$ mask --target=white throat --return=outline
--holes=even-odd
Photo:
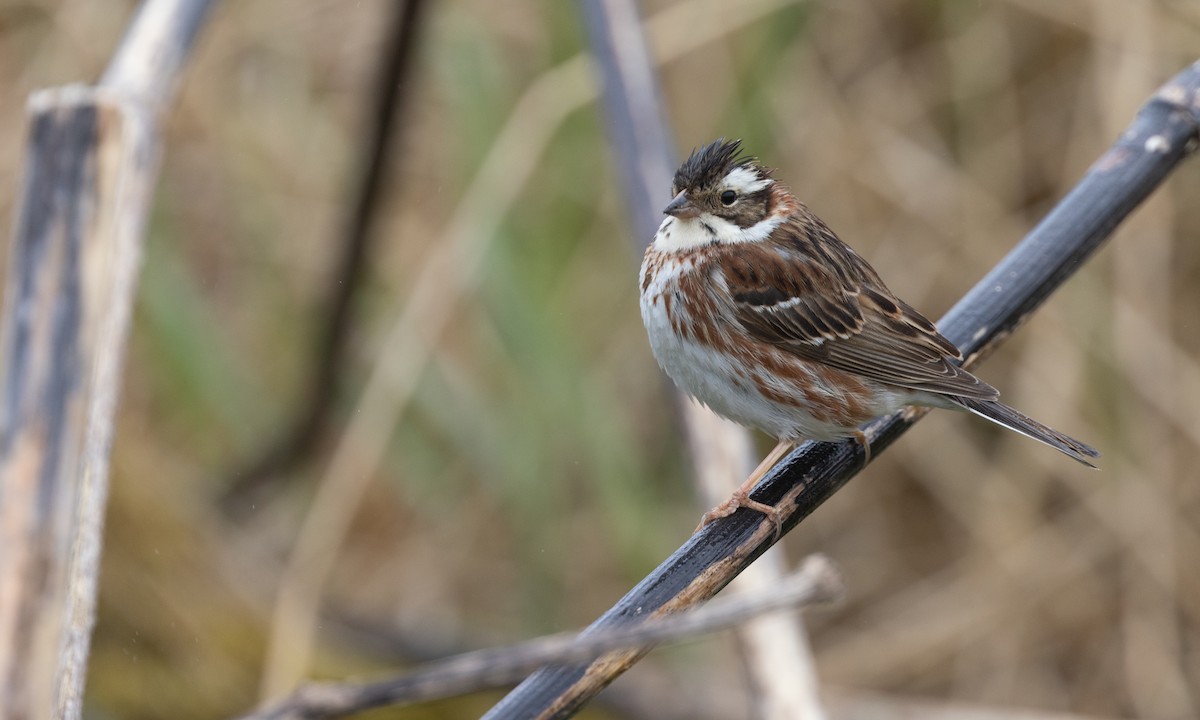
[[[770,216],[749,227],[744,228],[717,216],[705,213],[695,218],[685,219],[669,216],[663,220],[655,236],[653,244],[656,249],[663,251],[681,251],[715,243],[730,244],[758,242],[766,239],[785,219],[781,216]]]

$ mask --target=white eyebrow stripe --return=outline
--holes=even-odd
[[[725,176],[723,185],[742,194],[750,194],[763,189],[772,183],[770,179],[761,177],[755,172],[745,167],[736,167]]]

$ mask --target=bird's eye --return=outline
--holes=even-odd
[[[720,194],[720,200],[724,206],[730,206],[737,200],[737,193],[732,190],[726,190]]]

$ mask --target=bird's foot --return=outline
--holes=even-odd
[[[783,513],[774,506],[751,499],[747,490],[739,489],[733,493],[729,499],[704,514],[694,532],[698,532],[707,525],[714,521],[731,515],[741,508],[745,508],[757,511],[767,516],[774,524],[776,542],[782,535]]]

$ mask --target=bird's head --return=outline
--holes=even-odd
[[[740,141],[719,139],[694,151],[675,173],[672,185],[673,198],[663,211],[668,217],[660,230],[660,234],[669,229],[674,240],[671,245],[689,246],[715,242],[747,242],[764,239],[779,221],[773,216],[782,210],[778,195],[781,189],[771,175],[771,171],[753,159],[740,154]]]

